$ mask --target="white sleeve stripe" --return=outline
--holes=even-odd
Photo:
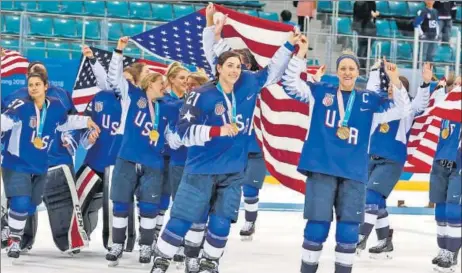
[[[183,142],[186,147],[195,146],[202,146],[206,143],[204,142],[210,141],[210,134],[211,126],[201,125],[192,125],[186,132],[183,139]]]
[[[76,130],[86,128],[88,123],[89,117],[76,115],[69,115],[66,122],[63,124],[58,126],[56,129],[61,132],[66,131]]]
[[[1,130],[2,132],[11,130],[14,126],[17,123],[12,119],[6,115],[5,114],[1,114]]]

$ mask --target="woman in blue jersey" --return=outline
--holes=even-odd
[[[48,166],[48,151],[50,143],[56,140],[58,131],[76,130],[88,127],[99,133],[99,128],[89,117],[73,116],[67,116],[67,111],[58,100],[47,96],[48,81],[45,75],[32,73],[28,75],[28,90],[29,96],[23,99],[18,99],[12,102],[6,111],[1,115],[2,131],[11,131],[10,139],[5,151],[2,166],[2,177],[4,182],[6,195],[10,200],[10,208],[8,214],[9,228],[8,257],[18,258],[20,254],[20,242],[28,214],[34,214],[37,206],[41,204]]]
[[[167,135],[167,125],[178,110],[173,103],[171,104],[163,100],[165,85],[162,74],[152,72],[142,78],[140,84],[140,88],[133,85],[123,78],[123,57],[122,52],[128,42],[128,37],[123,37],[119,40],[110,62],[107,80],[110,87],[120,94],[121,98],[128,107],[122,110],[121,126],[118,131],[123,134],[122,142],[114,168],[111,189],[111,198],[113,202],[113,227],[112,246],[106,257],[110,264],[117,265],[122,254],[128,220],[129,208],[136,190],[138,190],[139,211],[141,216],[140,225],[140,254],[139,259],[140,263],[150,263],[152,245],[154,238],[154,232],[162,191],[162,185],[164,162],[162,152]]]
[[[213,200],[207,235],[204,245],[204,256],[200,262],[200,271],[211,272],[217,270],[219,257],[223,254],[232,221],[236,220],[238,213],[243,175],[247,159],[248,135],[255,104],[256,96],[264,86],[278,82],[294,48],[293,45],[300,35],[292,34],[284,45],[275,53],[268,66],[256,73],[241,70],[241,63],[239,54],[229,51],[220,55],[216,67],[217,80],[192,91],[188,95],[177,126],[177,132],[184,145],[188,147],[188,155],[182,179],[172,208],[171,217],[157,243],[155,261],[151,272],[160,273],[165,272],[192,223],[199,223],[209,211],[211,199]]]
[[[337,75],[339,79],[339,88],[325,83],[306,83],[300,78],[300,74],[306,71],[306,61],[305,56],[308,50],[308,40],[303,36],[299,41],[300,50],[291,60],[282,81],[285,92],[293,98],[310,104],[310,128],[300,158],[298,170],[307,175],[304,216],[308,220],[305,228],[301,272],[306,273],[316,273],[323,244],[327,238],[333,218],[333,210],[335,206],[336,220],[336,273],[348,273],[352,271],[354,257],[359,234],[359,227],[363,219],[366,191],[369,137],[374,113],[380,112],[380,107],[386,107],[389,103],[375,92],[354,90],[360,67],[357,57],[350,53],[343,54],[337,60]],[[411,113],[409,98],[399,79],[398,70],[394,64],[386,63],[385,70],[393,87],[393,101],[395,105],[386,110],[380,119],[375,120],[380,124],[403,118]]]
[[[407,143],[410,130],[416,115],[424,111],[428,106],[430,95],[430,83],[433,76],[432,65],[426,62],[423,67],[422,75],[423,83],[418,89],[416,95],[411,104],[412,110],[410,115],[399,120],[395,120],[391,122],[379,124],[373,119],[369,152],[370,156],[369,167],[369,173],[366,197],[365,219],[360,228],[360,233],[359,242],[357,248],[357,255],[365,249],[368,237],[375,225],[377,234],[378,244],[368,250],[374,256],[391,258],[391,252],[393,251],[392,236],[393,232],[390,228],[388,220],[388,213],[386,207],[386,200],[400,178],[407,156]],[[387,79],[379,74],[383,73],[383,63],[379,62],[375,70],[371,72],[368,82],[369,90],[376,91],[373,86],[379,87]],[[404,77],[400,75],[400,79],[407,91],[409,87],[409,81]],[[387,96],[392,93],[392,87],[390,84]],[[383,113],[376,113],[374,117],[379,116]]]

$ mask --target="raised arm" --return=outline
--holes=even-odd
[[[118,42],[117,47],[114,51],[110,62],[107,77],[107,83],[109,88],[114,90],[121,96],[122,100],[128,99],[128,95],[129,85],[127,81],[123,75],[123,57],[122,53],[123,49],[127,46],[129,37],[121,37]]]
[[[98,88],[105,90],[110,89],[108,88],[107,79],[107,74],[104,68],[99,62],[97,58],[95,57],[91,48],[85,45],[83,48],[83,54],[88,60],[89,58],[90,65],[94,75],[96,78]]]

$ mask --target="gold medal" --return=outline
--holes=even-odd
[[[35,137],[33,141],[33,143],[34,147],[38,149],[42,149],[44,145],[42,139],[38,137]]]
[[[390,128],[391,127],[387,124],[389,123],[382,123],[380,126],[379,132],[380,131],[382,133],[388,133]]]
[[[157,130],[151,130],[149,134],[149,137],[151,141],[156,142],[159,138],[159,134]]]
[[[232,125],[234,132],[238,133],[239,131],[238,127],[236,123],[232,123],[231,125]]]
[[[443,139],[447,139],[449,136],[449,130],[450,129],[446,128],[442,130],[441,135]]]
[[[345,140],[349,137],[350,133],[350,129],[347,127],[342,127],[344,126],[340,127],[339,127],[336,133],[336,134],[340,139]]]

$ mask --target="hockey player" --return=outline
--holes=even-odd
[[[374,256],[384,254],[386,258],[392,258],[391,253],[393,251],[392,236],[392,231],[389,226],[388,213],[386,207],[386,201],[389,195],[400,178],[407,156],[407,148],[406,146],[410,130],[415,116],[426,109],[428,105],[430,96],[429,86],[433,76],[432,65],[426,62],[423,67],[422,75],[423,81],[422,85],[418,89],[417,94],[412,103],[412,113],[408,116],[401,119],[386,123],[379,124],[375,122],[375,116],[372,123],[372,133],[369,152],[370,156],[369,167],[369,178],[367,187],[366,198],[365,219],[360,228],[360,232],[359,243],[357,247],[358,254],[365,249],[368,237],[375,225],[378,240],[378,244],[368,250]],[[379,76],[379,73],[384,73],[383,67],[370,75],[369,81],[381,83],[385,77]],[[406,78],[400,76],[401,81],[406,89],[409,90],[409,84]],[[392,86],[384,86],[389,90]],[[383,115],[380,113],[375,115]]]
[[[310,104],[310,129],[301,154],[298,170],[307,175],[304,216],[308,220],[305,228],[301,269],[302,273],[317,273],[319,258],[330,229],[334,206],[336,215],[336,254],[335,273],[351,273],[359,232],[359,226],[363,219],[366,190],[369,137],[374,113],[379,112],[380,107],[387,106],[387,102],[373,92],[355,90],[355,83],[359,73],[359,60],[351,53],[342,54],[337,60],[337,73],[339,80],[339,88],[323,83],[306,83],[300,78],[300,74],[306,71],[306,61],[305,56],[308,50],[308,39],[303,36],[298,43],[300,50],[291,60],[282,81],[285,92],[293,98]],[[381,120],[375,120],[380,124],[410,115],[411,111],[409,98],[399,79],[398,70],[394,64],[385,63],[386,71],[393,86],[393,99],[395,106],[388,109],[382,116]]]
[[[10,208],[8,214],[10,232],[8,246],[8,257],[18,258],[20,254],[20,243],[28,215],[33,215],[41,202],[46,179],[46,175],[49,163],[47,151],[51,142],[56,140],[57,136],[56,131],[63,131],[81,129],[87,127],[93,129],[99,134],[99,127],[89,117],[67,116],[67,110],[62,105],[60,101],[47,96],[48,80],[44,74],[32,73],[27,76],[29,97],[22,99],[17,99],[11,103],[6,112],[1,115],[2,131],[12,131],[2,164],[2,173],[6,195],[10,200]]]
[[[194,223],[199,223],[208,211],[211,200],[213,201],[203,253],[203,257],[200,261],[199,272],[216,272],[218,265],[218,260],[223,254],[232,221],[237,220],[240,200],[242,179],[247,157],[248,141],[248,133],[257,95],[264,86],[277,82],[286,66],[299,35],[292,34],[287,42],[275,54],[267,67],[256,73],[241,70],[240,56],[234,52],[226,52],[220,55],[216,64],[217,78],[215,82],[207,84],[189,93],[179,121],[177,125],[178,134],[189,150],[183,176],[171,212],[171,217],[157,243],[155,260],[151,273],[166,273],[172,258],[181,244],[185,235]],[[204,50],[206,54],[212,50],[204,42]]]
[[[197,71],[189,74],[187,78],[187,92],[189,92],[193,89],[197,88],[203,85],[209,81],[209,80],[206,74],[202,71]]]
[[[440,249],[439,254],[432,261],[438,271],[445,272],[451,269],[457,262],[457,256],[462,244],[461,233],[462,216],[460,168],[457,164],[457,158],[460,141],[461,124],[457,122],[446,120],[442,120],[441,128],[437,148],[430,175],[430,202],[435,203],[435,219],[437,223],[437,242]],[[435,105],[443,99],[445,95],[445,87],[434,92],[441,92],[435,96]],[[447,90],[451,90],[456,86],[460,87],[460,77],[458,77],[453,86],[449,86]]]
[[[136,190],[138,190],[138,201],[140,216],[140,251],[139,262],[143,264],[150,262],[157,214],[159,210],[160,199],[162,192],[162,183],[164,163],[162,152],[167,136],[168,121],[172,119],[176,110],[172,104],[168,104],[163,100],[165,85],[161,74],[152,72],[142,78],[140,88],[134,86],[122,77],[123,58],[122,53],[128,42],[128,37],[121,37],[111,59],[107,80],[110,88],[119,93],[123,100],[129,103],[128,111],[122,114],[121,125],[120,129],[123,134],[122,142],[112,175],[111,196],[113,203],[113,243],[106,257],[110,265],[118,265],[118,259],[122,256],[123,246],[128,219],[129,208]]]
[[[60,251],[68,251],[74,253],[87,244],[87,237],[84,231],[84,227],[80,225],[81,221],[80,205],[78,201],[74,178],[73,155],[77,147],[78,136],[78,132],[68,133],[57,132],[57,139],[49,144],[49,168],[47,181],[43,195],[48,214],[54,242]],[[35,235],[37,228],[38,214],[30,215],[29,216],[21,243],[21,248],[27,250],[31,249],[35,239]],[[70,115],[75,112],[70,93],[63,89],[56,86],[50,85],[47,90],[47,96],[58,99],[64,106]],[[4,101],[7,105],[16,99],[21,99],[28,96],[28,88],[22,88],[6,96]],[[33,73],[41,73],[48,79],[46,67],[40,62],[31,62],[28,67],[28,74]],[[72,219],[75,219],[77,225],[71,225]],[[65,219],[62,215],[66,215]]]

